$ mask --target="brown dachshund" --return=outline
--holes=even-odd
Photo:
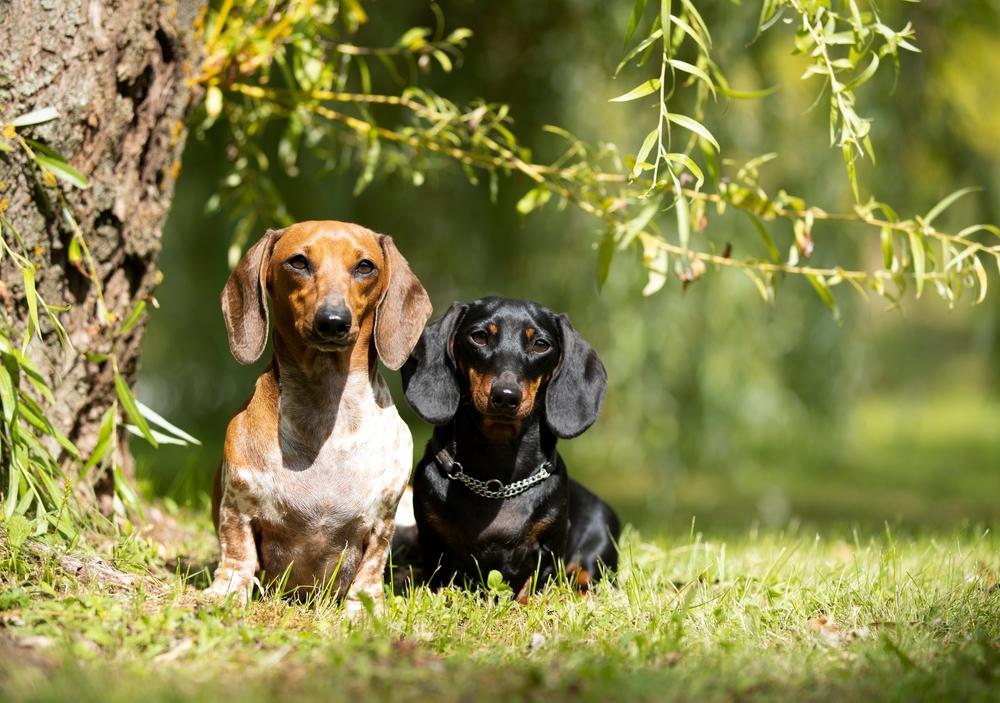
[[[268,326],[267,290],[274,304],[273,358],[248,401],[229,423],[221,466],[216,476],[212,508],[221,548],[221,560],[208,593],[219,598],[233,595],[244,603],[257,577],[282,581],[286,590],[302,592],[325,586],[346,599],[349,612],[360,612],[362,592],[381,606],[383,569],[394,528],[393,516],[412,466],[412,438],[376,368],[378,356],[393,371],[401,366],[416,343],[431,311],[429,297],[390,238],[353,224],[321,220],[296,224],[282,230],[269,230],[244,256],[225,285],[221,302],[232,354],[243,365],[257,361],[266,346]]]

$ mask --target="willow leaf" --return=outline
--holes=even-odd
[[[874,75],[878,68],[879,64],[878,54],[873,53],[869,64],[862,72],[852,79],[844,86],[844,90],[851,90],[859,86],[869,80]]]
[[[647,4],[647,0],[636,0],[634,5],[632,11],[627,29],[623,46],[627,46],[633,36],[635,31],[641,20]]]
[[[650,94],[658,90],[660,86],[660,82],[658,78],[654,78],[646,81],[625,93],[609,100],[609,102],[625,102],[635,100]]]
[[[699,190],[704,182],[704,173],[695,161],[689,155],[679,152],[668,152],[662,154],[661,158],[666,161],[680,164],[688,170],[696,179],[695,190]]]
[[[839,317],[839,310],[832,292],[827,282],[817,275],[810,274],[806,274],[807,277],[819,296],[827,306],[834,314],[835,317]]]
[[[722,151],[716,139],[705,126],[688,116],[675,113],[666,113],[666,119],[697,134],[715,147],[716,151]]]
[[[668,59],[667,63],[676,69],[698,78],[706,83],[714,96],[716,87],[710,76],[704,70],[693,64],[683,61],[675,59]]]
[[[925,279],[926,255],[922,238],[920,234],[914,231],[908,232],[910,244],[912,260],[916,283],[916,297],[919,298],[922,293]]]
[[[599,290],[603,289],[608,277],[615,250],[614,233],[612,229],[603,234],[598,245],[597,270],[597,281]]]
[[[649,47],[653,43],[663,35],[662,29],[656,29],[644,40],[638,44],[635,48],[628,52],[615,69],[613,76],[616,77],[630,60]]]
[[[780,253],[766,227],[756,214],[747,210],[742,210],[754,226],[762,240],[766,248],[771,259],[775,263],[781,263],[781,258]]]
[[[984,266],[978,256],[973,256],[972,261],[974,271],[978,279],[979,285],[979,295],[977,299],[977,304],[982,303],[986,298],[988,287],[988,277]]]
[[[649,154],[657,139],[659,133],[657,129],[653,129],[648,133],[643,142],[636,157],[636,161],[632,171],[633,178],[639,176],[644,169],[644,165]]]
[[[924,218],[927,225],[931,224],[934,219],[959,199],[970,193],[980,191],[981,187],[967,187],[955,191],[944,198],[930,210]]]
[[[670,21],[677,26],[694,41],[701,49],[703,53],[708,54],[709,52],[707,44],[695,30],[685,21],[681,18],[670,14]]]

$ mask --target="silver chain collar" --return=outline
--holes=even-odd
[[[497,479],[482,481],[466,474],[461,464],[453,458],[451,451],[446,447],[441,446],[435,456],[435,462],[449,480],[457,480],[474,493],[482,497],[490,499],[506,499],[520,494],[551,476],[552,461],[547,460],[543,461],[534,474],[523,479],[507,484]]]
[[[452,480],[458,480],[474,493],[482,497],[492,499],[505,499],[521,494],[534,485],[548,478],[551,474],[549,470],[552,462],[544,461],[535,473],[528,477],[506,485],[498,479],[492,479],[485,481],[474,478],[465,473],[460,463],[455,460],[452,464],[452,470],[445,472],[447,477]]]

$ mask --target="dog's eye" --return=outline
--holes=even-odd
[[[537,353],[541,354],[547,352],[551,348],[551,344],[547,340],[539,338],[534,340],[532,344],[532,350]]]
[[[304,271],[308,269],[309,265],[308,259],[302,255],[295,255],[286,261],[286,264],[297,271]]]
[[[478,330],[470,334],[470,338],[472,342],[478,346],[485,346],[488,341],[488,336],[486,332],[481,330]]]
[[[376,268],[373,262],[364,258],[354,267],[354,273],[360,276],[367,276],[373,273]]]

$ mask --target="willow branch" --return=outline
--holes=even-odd
[[[511,150],[486,135],[479,140],[495,154],[485,154],[458,147],[444,145],[412,135],[405,135],[317,105],[311,105],[316,113],[347,125],[362,134],[375,130],[380,137],[449,156],[473,166],[519,171],[536,183],[549,186],[557,193],[579,205],[586,202],[565,187],[551,181],[552,177],[577,185],[578,168],[553,166],[526,162]],[[250,97],[300,104],[303,97],[319,101],[395,106],[402,107],[436,122],[460,122],[457,116],[439,112],[411,98],[403,96],[326,91],[288,91],[234,83],[233,89]],[[790,219],[810,216],[816,221],[842,222],[868,225],[877,228],[886,228],[906,234],[917,233],[993,256],[1000,254],[1000,248],[988,246],[908,220],[894,221],[857,213],[831,213],[816,207],[799,210],[771,203],[769,211],[775,216]],[[674,191],[676,187],[668,181],[656,182],[621,174],[592,171],[588,175],[596,182],[622,186],[647,184],[654,190]],[[725,205],[741,209],[750,209],[734,203],[723,195],[682,187],[681,192],[690,200]],[[588,203],[583,209],[599,218],[604,216],[604,210]]]

